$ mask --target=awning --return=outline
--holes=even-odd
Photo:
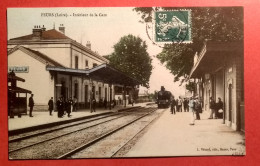
[[[107,64],[102,64],[98,66],[89,70],[88,77],[89,75],[91,79],[92,78],[96,80],[104,81],[106,83],[115,84],[119,84],[129,86],[133,86],[141,84],[139,81],[133,78],[118,70],[112,67]]]
[[[14,75],[8,74],[8,82],[10,82],[14,80],[25,82],[25,79],[19,77]]]
[[[84,69],[86,70],[81,69],[77,69],[58,67],[48,66],[47,65],[46,70],[53,72],[58,72],[64,74],[75,75],[79,75],[84,76],[90,78],[94,80],[101,81],[105,83],[112,84],[119,84],[123,85],[130,86],[140,85],[141,83],[137,80],[116,69],[112,67],[107,64],[102,64],[90,69]]]
[[[208,73],[212,73],[219,69],[219,68],[224,67],[227,60],[231,58],[238,57],[242,57],[243,55],[243,42],[218,42],[207,41],[204,45],[200,53],[199,53],[197,62],[194,65],[190,73],[190,78],[199,78],[203,76],[204,74]]]
[[[81,69],[77,69],[69,68],[61,67],[49,66],[50,65],[46,66],[46,70],[51,71],[49,72],[55,71],[53,72],[58,72],[62,74],[77,75],[86,75],[88,72],[87,68],[86,70]]]
[[[8,91],[12,93],[33,93],[29,90],[18,87],[14,87],[8,86]]]

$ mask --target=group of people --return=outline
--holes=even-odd
[[[210,113],[210,117],[207,119],[211,119],[216,118],[214,119],[222,118],[220,117],[221,115],[220,110],[223,110],[223,103],[220,97],[218,98],[218,102],[216,103],[212,97],[210,98],[209,107],[211,112]]]
[[[103,107],[104,109],[108,109],[106,108],[110,105],[107,103],[109,103],[105,97],[104,102],[103,99],[100,99],[99,102],[99,107]],[[111,103],[111,107],[114,108],[116,105],[116,101],[114,98]],[[93,105],[93,101],[92,99],[92,103]]]
[[[62,97],[61,97],[57,100],[56,105],[58,113],[58,118],[62,118],[67,112],[68,117],[71,117],[71,112],[76,111],[77,109],[77,100],[74,96],[74,101],[70,96],[70,98],[66,100]],[[54,105],[53,98],[52,96],[48,103],[49,108],[48,108],[50,116],[52,116],[52,112],[54,109]]]
[[[184,112],[189,112],[189,104],[188,106],[189,102],[189,99],[187,98],[182,99],[179,95],[179,98],[175,100],[174,97],[172,98],[171,103],[171,110],[172,114],[175,114],[177,112],[182,112],[184,108]]]
[[[191,114],[191,120],[190,125],[194,125],[195,124],[195,120],[200,120],[200,113],[202,113],[202,104],[198,97],[190,97],[189,103],[188,104]]]
[[[200,101],[196,97],[195,99],[191,97],[190,99],[189,106],[192,111],[191,121],[190,125],[194,125],[195,120],[200,120],[200,116],[199,113],[202,113],[202,105]],[[223,103],[220,97],[218,97],[218,101],[217,104],[211,96],[210,98],[209,104],[210,112],[210,117],[207,119],[213,119],[213,115],[215,119],[216,119],[220,118],[221,112],[220,114],[220,110],[223,110]]]
[[[67,100],[62,97],[61,97],[57,100],[56,105],[56,106],[58,113],[58,117],[61,118],[67,113],[68,117],[71,117],[71,112],[77,111],[77,99],[75,96],[73,100],[71,97],[68,99]],[[28,105],[30,109],[29,114],[30,117],[34,117],[32,115],[34,104],[33,94],[31,94],[31,96],[29,99],[29,103]],[[48,105],[49,115],[52,116],[52,113],[54,109],[54,103],[53,98],[52,96],[48,102]],[[96,112],[96,101],[94,97],[92,100],[91,98],[91,108],[90,112]],[[103,105],[103,106],[106,110],[107,108],[108,103],[106,99],[103,100],[105,101],[101,100],[100,99],[99,104]],[[116,101],[114,98],[111,103],[112,109],[116,105]]]
[[[195,120],[200,120],[200,113],[202,113],[202,101],[198,98],[200,97],[193,97],[181,99],[181,97],[175,100],[173,96],[173,98],[171,102],[171,113],[174,114],[177,112],[182,112],[182,107],[184,108],[184,112],[191,112],[191,120],[190,125],[194,125],[195,124]],[[210,98],[209,104],[210,112],[210,117],[207,119],[211,119],[216,118],[214,119],[222,118],[221,115],[222,115],[221,111],[223,111],[223,103],[220,97],[218,98],[218,102],[215,102],[213,98],[211,96]]]

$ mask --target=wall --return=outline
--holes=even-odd
[[[226,73],[226,83],[225,87],[226,93],[226,102],[225,100],[226,106],[226,115],[227,125],[232,127],[232,129],[236,130],[237,128],[237,113],[238,109],[237,104],[238,100],[237,99],[238,95],[237,94],[237,82],[236,75],[238,74],[237,71],[237,65],[235,59],[230,58],[228,61],[227,66],[225,71]],[[232,97],[230,100],[229,93],[229,85],[232,85]],[[232,102],[232,108],[231,115],[229,110],[230,106],[229,100],[233,101]],[[230,115],[231,117],[231,122],[229,119]]]
[[[26,80],[23,82],[18,81],[17,86],[23,88],[30,90],[31,90],[34,95],[34,99],[35,105],[47,105],[48,101],[50,97],[54,97],[54,80],[49,73],[49,71],[46,71],[46,65],[27,54],[20,50],[18,50],[8,55],[8,66],[29,66],[29,72],[27,73],[16,73],[17,76],[22,78]]]
[[[221,70],[217,72],[216,75],[216,83],[215,81],[216,89],[216,97],[215,95],[216,102],[218,101],[218,97],[220,97],[222,100],[223,102],[224,96],[224,87],[223,83],[224,85],[223,78],[223,70]]]
[[[70,48],[70,44],[68,43],[51,43],[37,44],[37,43],[26,45],[21,42],[20,45],[34,50],[42,53],[59,63],[65,66],[66,67],[70,67],[70,54],[71,56]],[[10,48],[11,48],[15,46],[16,45],[11,45],[7,47]]]
[[[86,68],[85,61],[88,60],[88,67],[89,69],[93,68],[93,63],[96,63],[98,65],[105,63],[103,60],[99,59],[96,57],[75,46],[72,45],[72,68],[75,68],[75,56],[78,56],[78,69],[84,69]]]

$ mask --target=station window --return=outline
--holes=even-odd
[[[78,69],[78,56],[75,56],[75,69]]]
[[[93,68],[97,66],[97,63],[93,63]]]

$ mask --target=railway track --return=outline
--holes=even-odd
[[[30,138],[36,136],[52,132],[66,128],[83,124],[99,120],[110,117],[120,115],[120,113],[113,113],[109,114],[101,115],[84,119],[69,123],[57,125],[56,126],[40,128],[32,130],[33,131],[26,132],[26,131],[21,133],[15,134],[10,134],[9,132],[9,143],[15,142]],[[131,109],[124,111],[124,113],[126,113],[130,112],[134,110],[137,111],[142,108],[134,108],[136,109]]]
[[[73,155],[97,143],[101,141],[119,131],[131,125],[155,111],[155,108],[137,108],[137,109],[115,114],[98,117],[87,120],[59,126],[55,127],[51,129],[23,134],[19,136],[15,135],[10,137],[9,144],[9,157],[12,159],[51,159],[72,158],[76,158]],[[85,158],[89,158],[86,155]]]

